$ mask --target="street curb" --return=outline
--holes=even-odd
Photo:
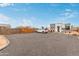
[[[4,40],[6,40],[6,44],[4,44],[4,45],[0,47],[0,51],[1,50],[5,48],[9,45],[10,42],[9,41],[5,36],[1,35],[0,36],[3,36]]]

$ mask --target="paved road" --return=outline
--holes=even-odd
[[[10,43],[9,46],[4,49],[0,51],[0,55],[5,56],[5,55],[8,56],[73,56],[71,55],[76,56],[74,55],[78,56],[77,55],[79,56],[79,40],[76,36],[72,36],[66,35],[59,33],[50,33],[46,34],[38,33],[32,33],[28,34],[19,34],[9,35],[5,36],[9,39]]]

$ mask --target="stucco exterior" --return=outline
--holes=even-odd
[[[50,29],[54,31],[55,32],[61,32],[65,31],[67,26],[70,28],[69,31],[71,28],[71,24],[67,23],[68,24],[60,23],[56,23],[54,24],[50,24]]]

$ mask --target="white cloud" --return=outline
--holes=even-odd
[[[78,12],[74,10],[70,10],[65,12],[65,17],[68,18],[73,18],[78,16],[79,14],[79,12]]]
[[[27,12],[32,9],[30,8],[32,7],[28,6],[25,8],[13,8],[14,11],[19,12],[23,12],[21,11],[26,12]]]
[[[71,9],[65,9],[64,13],[62,13],[62,16],[67,19],[69,18],[73,18],[73,17],[77,16],[78,12]]]
[[[69,12],[73,10],[70,9],[65,9],[65,11]]]
[[[22,21],[17,23],[18,20],[15,20],[12,18],[3,14],[0,14],[0,24],[6,24],[15,25],[15,26],[12,27],[21,26],[32,26],[32,22],[31,19],[22,18],[24,19],[20,20]],[[17,24],[18,25],[16,25],[16,24]]]
[[[49,3],[51,4],[49,5],[54,7],[55,5],[55,7],[61,5],[57,3]]]
[[[30,3],[26,3],[25,5],[30,5]]]
[[[23,9],[18,8],[14,8],[12,9],[16,12],[23,12],[21,11],[26,12],[30,9],[26,8],[21,8]]]
[[[61,17],[57,17],[54,22],[54,23],[59,22],[59,23],[62,22],[64,23],[69,22],[75,19],[72,19],[78,17],[79,13],[77,11],[70,9],[65,9],[63,13],[59,14],[61,15]]]
[[[3,14],[0,14],[0,22],[1,20],[4,21],[8,21],[10,18],[7,16]]]
[[[69,15],[73,13],[73,10],[69,9],[65,9],[63,13],[59,14],[62,16],[68,17]]]
[[[23,26],[26,27],[24,26],[36,27],[41,27],[42,25],[40,19],[35,18],[37,17],[32,16],[29,18],[22,18],[20,22],[19,26]]]
[[[15,21],[10,17],[3,14],[0,14],[0,24],[10,24],[11,25],[15,23]]]
[[[77,3],[70,3],[70,6],[75,7],[73,6],[78,6],[79,4]]]
[[[2,7],[13,6],[15,4],[11,3],[0,3],[0,7]]]
[[[15,20],[12,18],[4,14],[0,14],[0,24],[9,24],[13,27],[20,26],[25,26],[23,27],[28,26],[32,27],[36,24],[33,24],[34,21],[36,21],[35,17],[26,18],[22,18],[21,20],[16,19],[18,20]]]
[[[20,26],[32,26],[32,21],[25,18],[26,19],[22,19]]]

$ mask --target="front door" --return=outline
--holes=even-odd
[[[60,26],[57,26],[57,32],[60,32]]]

